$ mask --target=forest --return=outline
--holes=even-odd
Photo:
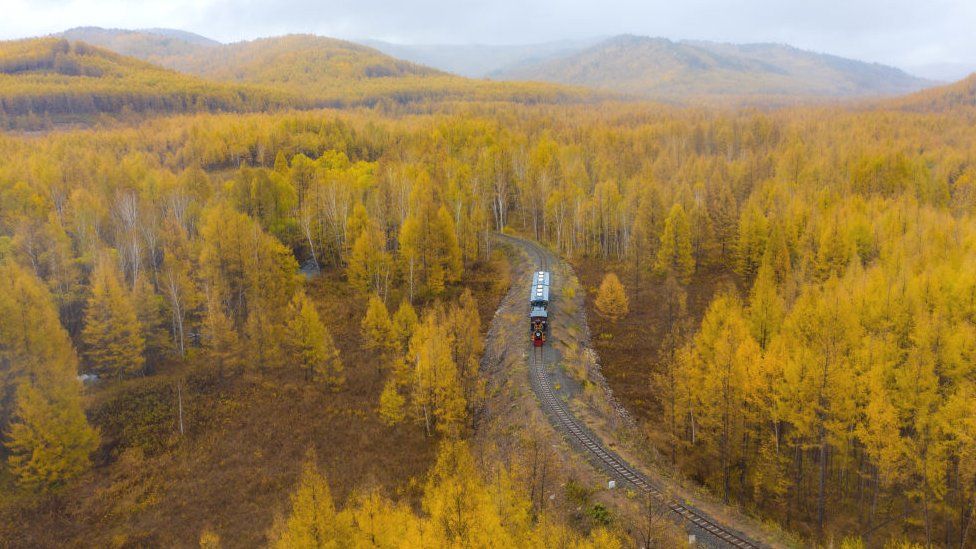
[[[809,542],[910,543],[964,547],[976,541],[976,206],[976,111],[966,106],[930,111],[891,104],[758,111],[606,101],[594,104],[471,100],[392,112],[382,108],[170,115],[46,132],[0,134],[0,427],[3,433],[0,536],[18,545],[72,544],[275,544],[279,546],[612,546],[630,543],[620,522],[550,512],[527,493],[529,471],[517,461],[479,462],[469,447],[489,394],[480,370],[487,321],[505,288],[506,262],[490,235],[499,230],[522,234],[599,273],[587,296],[602,327],[595,347],[609,347],[640,309],[664,315],[663,337],[635,368],[644,387],[645,428],[665,467]],[[334,499],[320,456],[330,446],[289,443],[292,473],[264,479],[272,495],[245,535],[196,518],[170,538],[143,537],[154,512],[176,481],[147,469],[176,473],[204,466],[194,453],[217,440],[209,420],[233,423],[252,397],[271,405],[284,394],[314,408],[362,397],[348,425],[370,425],[372,436],[404,441],[412,485],[353,486],[338,477],[342,497]],[[66,79],[78,47],[37,60]],[[105,511],[100,499],[135,485],[146,491]],[[5,79],[32,68],[0,61]],[[704,276],[720,276],[724,282],[702,296]],[[104,521],[104,535],[83,527],[81,520]],[[21,104],[3,91],[4,109]],[[268,461],[269,447],[246,459]],[[50,530],[69,523],[61,539]],[[79,373],[99,381],[81,386]],[[31,516],[29,528],[11,526]]]

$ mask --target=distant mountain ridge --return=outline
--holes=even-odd
[[[535,80],[585,86],[634,96],[678,100],[696,97],[742,96],[843,98],[894,95],[916,92],[935,83],[912,76],[897,68],[806,51],[782,44],[732,44],[701,41],[673,41],[663,38],[621,35],[567,55],[536,62],[528,62],[496,72],[491,77],[504,80]]]
[[[565,40],[532,44],[489,45],[481,44],[452,45],[440,44],[398,44],[376,40],[360,40],[359,43],[372,47],[388,55],[429,66],[452,73],[473,78],[482,78],[517,65],[567,55],[598,43],[602,38]]]

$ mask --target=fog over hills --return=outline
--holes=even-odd
[[[622,35],[603,39],[581,39],[522,45],[403,45],[371,40],[356,43],[311,35],[294,35],[225,44],[192,33],[168,29],[124,30],[87,27],[65,31],[64,38],[80,40],[188,73],[241,82],[333,87],[340,81],[395,77],[425,78],[446,76],[440,71],[468,77],[510,81],[537,81],[577,86],[628,96],[679,102],[714,99],[736,102],[750,101],[755,103],[888,96],[911,93],[937,84],[889,66],[807,51],[783,44],[735,44]]]
[[[612,38],[571,54],[541,61],[527,62],[491,74],[493,78],[514,80],[531,79],[585,86],[637,96],[670,99],[678,99],[696,96],[859,97],[910,93],[934,84],[892,67],[806,51],[782,44],[728,44],[700,41],[672,41],[668,39],[623,35]]]
[[[360,43],[371,46],[391,56],[430,66],[452,73],[475,78],[482,78],[518,65],[569,55],[598,43],[602,38],[566,40],[533,44],[510,44],[506,45],[468,44],[459,45],[439,44],[416,45],[406,44],[398,44],[376,40],[361,40]]]

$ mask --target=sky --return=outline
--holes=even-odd
[[[0,38],[7,39],[50,34],[81,25],[114,28],[166,27],[192,31],[224,42],[301,32],[354,40],[371,38],[406,44],[518,44],[606,36],[625,33],[679,39],[698,39],[731,42],[769,42],[786,43],[804,49],[908,68],[963,65],[976,68],[976,0],[476,0],[0,0]]]

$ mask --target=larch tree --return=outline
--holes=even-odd
[[[400,352],[406,351],[409,342],[419,322],[419,320],[415,310],[408,300],[404,299],[400,304],[392,319],[393,327],[393,335],[399,346],[398,348]]]
[[[434,295],[443,292],[445,283],[459,281],[463,268],[461,250],[458,243],[453,219],[446,207],[440,204],[429,176],[426,172],[421,172],[414,183],[414,187],[410,195],[410,211],[401,228],[399,241],[402,269],[407,278],[412,297],[416,289]]]
[[[462,547],[513,546],[514,542],[502,524],[502,518],[494,507],[467,443],[463,441],[445,440],[440,446],[436,463],[433,467],[424,491],[423,508],[429,516],[437,537],[446,545]]]
[[[57,487],[91,468],[90,455],[98,446],[98,434],[87,422],[80,400],[78,382],[73,379],[51,379],[23,382],[17,393],[17,408],[7,436],[8,462],[11,470],[20,484],[33,488],[46,489]]]
[[[772,338],[779,329],[785,315],[785,306],[776,286],[775,274],[771,262],[767,259],[761,264],[754,283],[749,295],[748,317],[752,326],[753,334],[761,349],[765,350]]]
[[[341,530],[337,522],[336,511],[327,480],[318,468],[316,453],[309,449],[304,460],[298,486],[291,497],[291,510],[274,541],[274,546],[281,549],[304,548],[322,548],[341,547]]]
[[[85,357],[91,371],[120,378],[142,372],[145,361],[143,353],[145,341],[131,295],[122,285],[112,261],[107,257],[103,257],[98,263],[92,275],[92,288],[85,316],[86,322],[81,336],[85,347]]]
[[[290,347],[296,360],[304,369],[306,382],[320,379],[333,386],[340,386],[344,380],[342,373],[343,366],[339,358],[339,352],[328,330],[322,322],[314,305],[304,292],[297,292],[288,308],[289,324],[288,322]]]
[[[208,303],[207,312],[203,325],[201,341],[203,347],[206,352],[207,362],[215,367],[218,377],[222,378],[226,372],[231,371],[239,372],[243,370],[244,363],[238,335],[230,318],[225,314],[221,305],[212,297]]]
[[[386,250],[386,241],[381,229],[375,222],[371,222],[362,227],[352,244],[347,260],[347,278],[352,286],[363,293],[374,292],[386,295],[394,269],[393,261],[390,255]]]
[[[598,311],[604,316],[614,321],[627,315],[629,311],[629,300],[622,284],[616,274],[611,272],[606,274],[603,279],[599,288],[597,296],[594,303]]]
[[[20,485],[41,490],[56,488],[90,468],[90,455],[98,446],[98,433],[87,423],[80,397],[80,385],[76,378],[77,358],[66,332],[59,322],[54,301],[46,288],[36,277],[11,262],[0,259],[0,366],[0,432],[4,433],[9,468]]]
[[[664,227],[660,237],[660,244],[654,267],[656,272],[663,275],[670,274],[685,284],[689,283],[695,270],[695,260],[693,255],[692,238],[691,230],[687,214],[680,203],[674,203],[664,223]]]
[[[394,425],[401,422],[405,419],[405,412],[404,408],[406,403],[405,397],[400,393],[399,384],[395,376],[391,376],[385,384],[380,396],[378,413],[382,421],[388,425]]]
[[[740,445],[735,442],[741,440],[749,426],[751,407],[758,384],[759,347],[753,339],[743,308],[737,297],[730,293],[722,293],[712,302],[702,321],[701,329],[694,339],[694,348],[688,368],[684,369],[685,381],[691,389],[692,405],[688,412],[697,415],[697,430],[696,443],[705,445],[707,454],[718,457],[722,492],[727,504],[732,496],[733,464],[739,462]]]
[[[466,421],[466,405],[457,365],[454,363],[452,351],[453,339],[437,311],[429,311],[418,326],[411,338],[406,361],[411,370],[409,374],[410,402],[416,418],[424,425],[426,434],[430,436],[435,430],[449,434],[458,434]]]
[[[361,322],[361,334],[363,342],[363,349],[367,350],[376,364],[378,373],[393,351],[398,348],[394,333],[394,326],[385,304],[381,298],[375,294],[370,298],[365,315]]]
[[[450,335],[454,342],[452,348],[454,361],[457,367],[467,403],[472,408],[477,408],[483,400],[485,390],[484,381],[479,375],[480,360],[484,349],[484,343],[481,331],[481,323],[477,304],[471,291],[466,289],[462,294],[456,304],[450,307],[445,321]]]

